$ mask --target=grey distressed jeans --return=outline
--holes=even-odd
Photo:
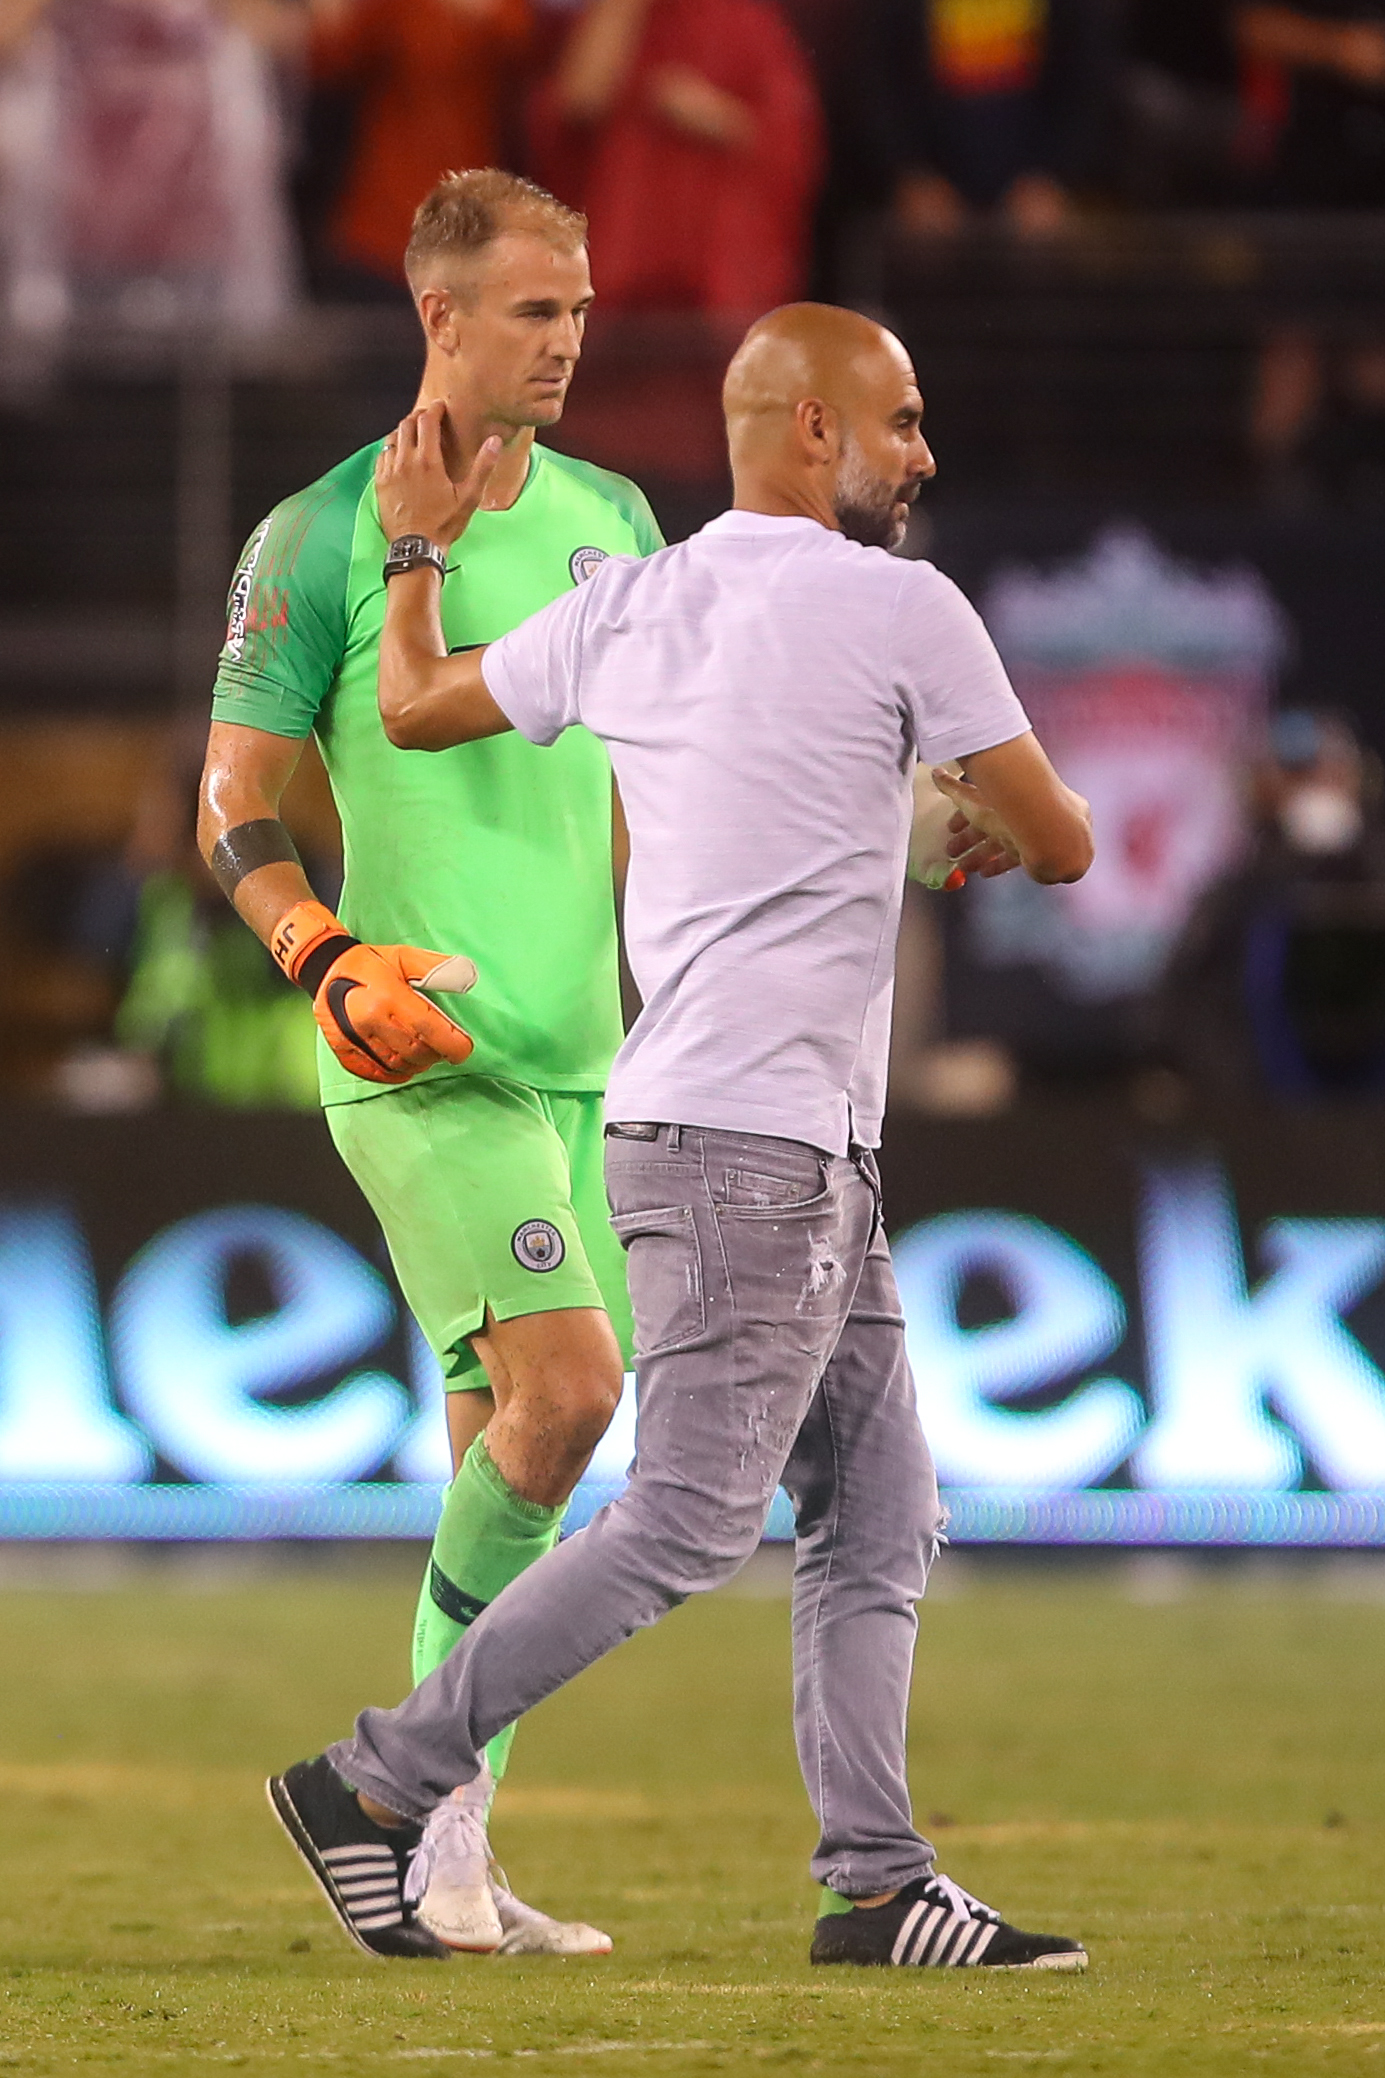
[[[724,1584],[756,1548],[778,1484],[787,1487],[797,1522],[793,1620],[795,1730],[802,1773],[821,1828],[812,1875],[850,1898],[893,1890],[925,1871],[933,1852],[912,1826],[905,1762],[905,1722],[919,1599],[940,1524],[934,1469],[919,1425],[872,1157],[831,1158],[797,1142],[666,1125],[653,1137],[607,1139],[607,1182],[615,1226],[627,1249],[638,1353],[637,1453],[626,1492],[504,1590],[437,1669],[395,1710],[367,1709],[330,1758],[349,1783],[414,1819],[477,1773],[485,1744],[495,1733],[689,1595]]]

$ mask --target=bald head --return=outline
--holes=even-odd
[[[730,430],[787,410],[810,397],[843,408],[871,378],[892,372],[913,383],[913,370],[903,346],[893,334],[857,312],[829,305],[805,302],[783,306],[752,325],[730,365],[723,388],[723,403]]]
[[[883,327],[851,310],[802,302],[775,310],[751,327],[728,369],[722,394],[738,507],[812,517],[872,546],[894,546],[902,537],[909,507],[934,465],[920,431],[922,404],[912,366],[901,341]]]

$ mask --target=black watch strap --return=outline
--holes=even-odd
[[[384,579],[423,567],[433,567],[442,578],[447,574],[448,564],[445,550],[427,537],[415,534],[399,537],[390,543],[383,569]]]

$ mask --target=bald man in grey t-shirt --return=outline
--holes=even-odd
[[[726,379],[736,507],[688,541],[640,563],[618,560],[483,653],[447,657],[431,559],[393,579],[381,658],[381,714],[396,745],[436,750],[515,727],[541,745],[580,722],[608,744],[631,830],[626,936],[645,1006],[616,1062],[607,1099],[607,1191],[627,1254],[639,1353],[637,1456],[625,1494],[499,1596],[437,1671],[394,1711],[365,1710],[353,1738],[270,1785],[280,1816],[349,1927],[331,1856],[379,1852],[392,1826],[426,1821],[411,1888],[424,1926],[463,1948],[486,1880],[478,1823],[487,1739],[687,1594],[721,1585],[755,1548],[781,1482],[795,1507],[795,1720],[800,1762],[821,1829],[811,1868],[825,1892],[811,1951],[814,1961],[1078,1970],[1087,1960],[1079,1942],[1020,1932],[935,1870],[932,1849],[913,1828],[905,1767],[905,1721],[918,1601],[942,1525],[933,1470],[919,1425],[871,1150],[879,1141],[894,955],[916,761],[965,760],[965,780],[934,774],[958,805],[953,849],[963,870],[992,874],[1019,866],[1044,883],[1081,877],[1092,857],[1087,805],[1061,784],[1036,742],[982,624],[953,585],[929,566],[890,558],[922,479],[932,473],[914,374],[897,340],[855,314],[801,304],[754,326]],[[434,413],[406,420],[378,480],[385,531],[449,545],[483,497],[491,443],[460,490],[446,479]]]

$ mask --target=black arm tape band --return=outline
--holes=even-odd
[[[296,977],[297,983],[310,997],[315,998],[330,968],[346,952],[362,942],[356,938],[343,933],[328,938],[310,952],[303,961]]]
[[[252,873],[269,864],[282,863],[301,866],[301,859],[284,825],[275,817],[245,821],[224,833],[214,847],[209,860],[210,870],[225,895],[231,900],[242,881]]]

